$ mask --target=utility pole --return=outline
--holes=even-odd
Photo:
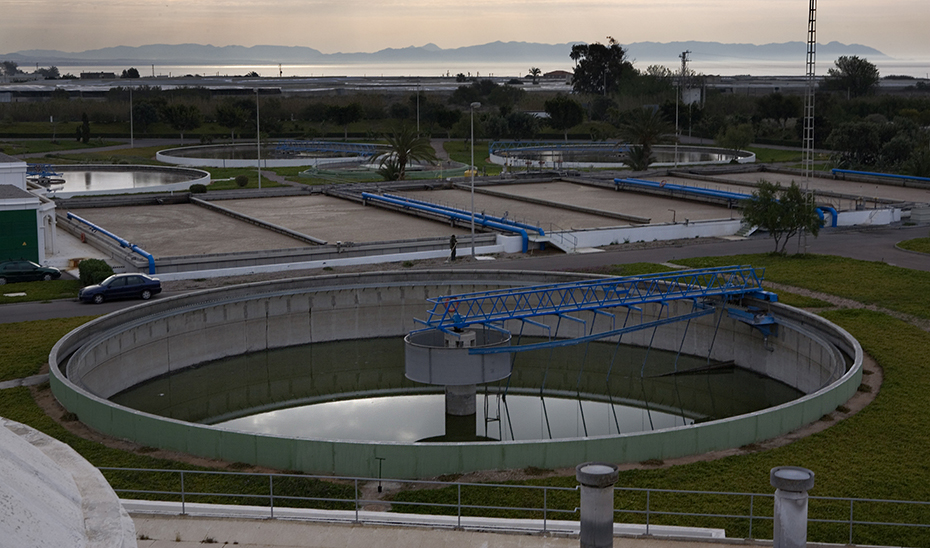
[[[256,126],[257,148],[257,166],[258,184],[258,188],[261,189],[261,151],[260,132],[259,89],[257,86],[255,90],[256,94]]]

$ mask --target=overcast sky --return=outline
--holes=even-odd
[[[602,41],[613,35],[621,44],[644,41],[666,42],[690,40],[759,44],[806,40],[809,1],[801,0],[333,0],[0,0],[0,54],[34,48],[79,51],[119,45],[137,46],[149,44],[275,45],[312,47],[324,52],[371,52],[390,47],[421,46],[431,42],[445,49],[488,43],[496,40],[553,43]],[[817,39],[822,43],[833,41],[863,44],[900,59],[930,57],[930,5],[927,0],[826,0],[818,3]]]

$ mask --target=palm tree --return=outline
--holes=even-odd
[[[393,130],[392,135],[385,136],[391,151],[382,158],[380,173],[384,176],[390,175],[393,180],[404,180],[406,175],[406,168],[410,162],[419,161],[425,161],[431,163],[439,161],[428,137],[420,136],[412,127],[404,125],[398,129]]]
[[[625,141],[634,145],[630,149],[625,159],[633,170],[640,171],[645,170],[654,160],[652,153],[654,145],[671,142],[673,141],[673,129],[665,121],[658,109],[644,109],[632,110],[628,116],[627,122],[620,126],[621,134]]]
[[[538,84],[538,79],[541,74],[541,70],[538,67],[534,67],[529,70],[529,74],[530,74],[533,80],[532,84]]]

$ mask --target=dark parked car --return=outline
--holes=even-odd
[[[56,268],[48,267],[43,267],[30,261],[22,260],[8,261],[0,263],[0,285],[8,283],[43,280],[47,281],[60,278],[62,273]]]
[[[101,303],[107,300],[134,298],[149,299],[154,295],[161,292],[162,288],[159,280],[143,274],[132,273],[116,274],[109,277],[99,284],[82,288],[79,293],[79,300],[86,302]]]

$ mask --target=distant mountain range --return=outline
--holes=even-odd
[[[0,61],[12,61],[22,65],[54,65],[61,66],[90,64],[111,66],[154,64],[214,65],[221,64],[343,64],[477,62],[490,60],[510,62],[545,63],[560,62],[567,66],[572,63],[568,58],[572,45],[583,42],[552,44],[498,41],[487,44],[449,49],[440,48],[434,44],[396,49],[390,48],[371,53],[325,53],[309,47],[263,46],[217,46],[193,44],[158,44],[133,47],[121,46],[76,52],[49,50],[25,50],[0,55]],[[801,41],[760,45],[686,41],[669,43],[639,42],[625,45],[630,59],[638,63],[675,65],[681,52],[690,51],[693,55],[716,60],[735,59],[768,60],[804,59],[808,46]],[[817,45],[817,53],[821,58],[834,59],[842,55],[856,55],[870,59],[889,58],[878,50],[862,45],[832,42]]]

